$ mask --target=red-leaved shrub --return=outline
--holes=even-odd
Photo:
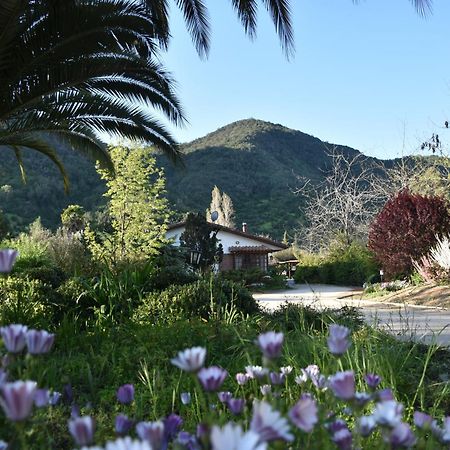
[[[392,278],[397,276],[410,274],[413,268],[413,260],[418,260],[429,251],[432,246],[436,244],[436,235],[448,234],[450,230],[450,219],[447,202],[441,197],[429,197],[411,193],[404,189],[388,201],[372,223],[369,232],[369,249],[373,251],[377,260],[383,268],[387,277]]]

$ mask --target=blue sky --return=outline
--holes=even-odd
[[[183,129],[174,129],[173,133],[180,142],[190,141],[231,122],[250,117],[282,124],[334,143],[349,145],[373,156],[388,158],[415,152],[421,142],[435,132],[441,133],[441,140],[450,145],[450,131],[440,129],[446,119],[450,119],[450,35],[449,31],[450,5],[449,0],[435,0],[433,14],[425,19],[419,17],[408,0],[362,0],[357,6],[350,0],[292,0],[296,50],[295,58],[286,61],[268,14],[260,7],[257,39],[252,42],[246,36],[227,0],[209,0],[209,7],[212,29],[212,42],[209,60],[203,61],[197,56],[181,16],[173,5],[171,19],[173,40],[164,60],[169,70],[173,72],[178,83],[177,89],[190,123]]]

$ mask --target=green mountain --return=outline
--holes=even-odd
[[[204,211],[209,206],[212,188],[215,184],[232,198],[236,212],[236,223],[247,222],[250,232],[269,235],[280,240],[285,230],[289,231],[297,226],[301,217],[301,199],[293,193],[299,184],[298,177],[309,177],[315,182],[323,178],[323,171],[330,165],[329,151],[335,147],[307,134],[278,125],[258,120],[251,119],[235,122],[190,143],[182,145],[185,168],[175,167],[162,156],[158,156],[158,161],[166,170],[168,196],[175,210],[181,213],[188,211]],[[64,193],[61,178],[51,163],[43,157],[32,152],[26,153],[24,159],[28,180],[25,186],[21,180],[19,169],[13,155],[5,151],[0,166],[0,206],[18,226],[26,224],[40,216],[44,225],[54,229],[59,223],[59,216],[62,209],[70,203],[80,204],[88,210],[94,209],[104,202],[102,195],[105,189],[96,172],[92,163],[69,149],[62,148],[59,153],[69,173],[71,188],[69,195]],[[344,146],[337,146],[338,150],[348,155],[355,155],[358,151]]]
[[[298,177],[309,177],[315,182],[323,179],[324,171],[330,164],[329,153],[336,145],[326,143],[310,135],[275,124],[258,120],[250,119],[235,122],[190,143],[183,145],[186,168],[180,170],[166,163],[167,185],[170,198],[180,211],[205,210],[209,205],[212,188],[216,185],[230,196],[233,201],[236,214],[236,223],[247,222],[249,231],[257,233],[270,235],[275,238],[281,239],[285,230],[290,231],[297,227],[302,217],[301,210],[301,199],[293,193],[300,184]],[[350,156],[356,155],[359,151],[343,146],[337,146],[338,151]]]

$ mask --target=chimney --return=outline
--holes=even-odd
[[[242,224],[242,232],[247,233],[247,224],[248,223],[244,222]]]

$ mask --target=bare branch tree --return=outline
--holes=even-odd
[[[334,148],[329,154],[332,164],[323,182],[314,186],[307,179],[301,179],[301,186],[295,193],[305,196],[306,204],[305,211],[306,225],[299,233],[299,246],[313,252],[321,250],[328,246],[330,242],[339,235],[349,244],[356,239],[366,239],[368,226],[379,209],[384,203],[388,195],[385,190],[379,188],[384,173],[369,163],[365,156],[359,153],[353,156],[345,156]]]

